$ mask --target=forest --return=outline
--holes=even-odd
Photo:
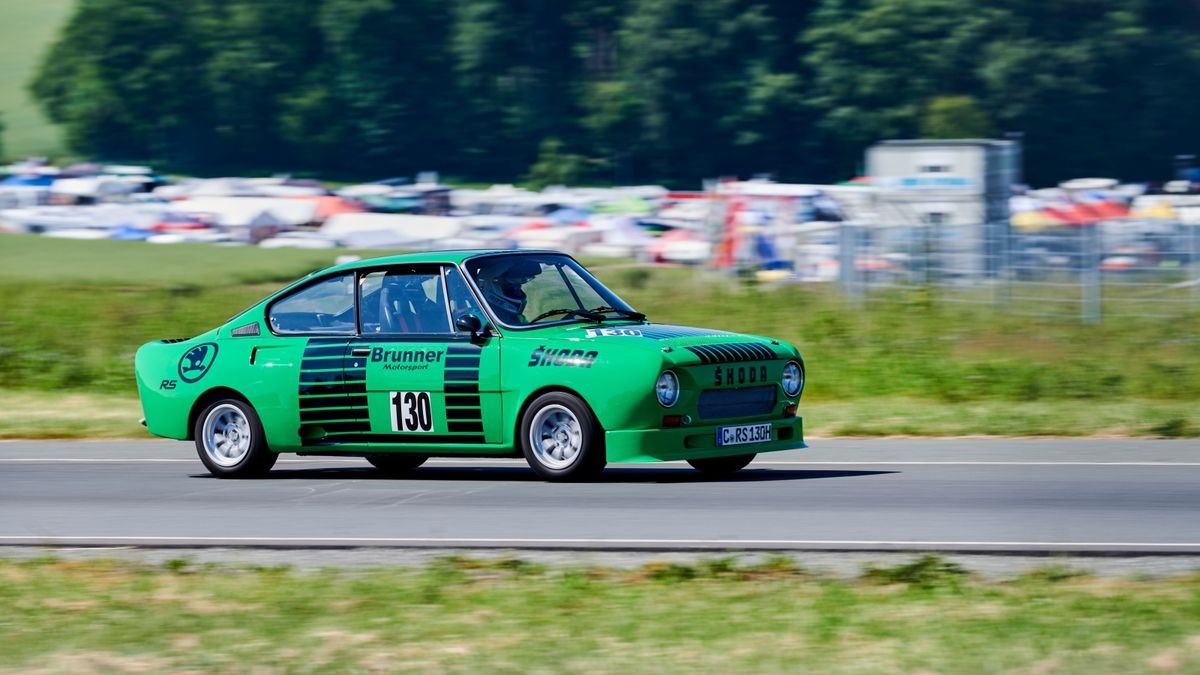
[[[416,0],[82,0],[28,85],[38,104],[64,130],[72,152],[91,158],[151,161],[179,170],[308,171],[351,176],[406,175],[429,168],[468,181],[525,181],[533,183],[657,183],[697,189],[704,178],[769,174],[782,181],[829,182],[849,179],[859,171],[865,146],[885,138],[1020,137],[1025,143],[1025,177],[1034,186],[1092,174],[1140,181],[1169,179],[1174,155],[1200,150],[1200,2],[1193,0]]]

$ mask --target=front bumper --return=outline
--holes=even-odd
[[[803,439],[803,420],[799,416],[780,419],[768,420],[772,426],[772,441],[720,447],[716,443],[716,432],[718,427],[763,422],[731,422],[716,424],[642,430],[618,430],[605,432],[606,453],[608,463],[668,461],[705,458],[796,449],[807,447]]]

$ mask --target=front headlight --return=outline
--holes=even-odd
[[[803,369],[800,364],[794,361],[790,361],[785,366],[783,370],[782,385],[785,395],[789,397],[795,397],[799,395],[804,385],[804,374]]]
[[[661,405],[668,408],[673,406],[678,400],[680,392],[679,382],[677,377],[673,372],[668,370],[663,372],[657,380],[655,389],[657,398]]]

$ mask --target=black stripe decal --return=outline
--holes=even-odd
[[[345,359],[339,356],[330,358],[316,359],[304,359],[301,365],[301,369],[306,371],[319,370],[341,370],[345,365]]]
[[[480,364],[480,357],[476,356],[447,356],[445,363],[445,368],[478,368]]]
[[[481,352],[481,347],[473,344],[465,344],[461,345],[457,344],[452,344],[447,347],[447,353],[449,356],[462,355],[479,355]]]
[[[483,430],[482,421],[473,421],[469,422],[463,421],[452,421],[448,423],[448,430],[451,432],[475,432],[482,433]]]
[[[712,345],[713,349],[719,354],[723,362],[735,362],[739,360],[739,358],[735,350],[727,345],[722,344],[720,345]]]
[[[365,381],[365,371],[361,370],[338,370],[334,371],[318,371],[300,372],[299,379],[300,383],[318,384],[323,383],[356,382],[361,382]]]
[[[305,349],[304,358],[314,358],[340,356],[344,356],[346,348],[344,344],[332,346],[310,346]]]
[[[472,420],[477,421],[481,420],[481,410],[477,408],[473,409],[446,409],[446,416],[448,420]]]
[[[335,420],[362,420],[366,418],[366,409],[346,408],[330,409],[304,410],[300,410],[300,418],[301,422],[311,422]]]
[[[729,360],[723,351],[718,347],[714,345],[707,345],[705,348],[710,357],[711,361],[714,363],[723,363]]]
[[[299,389],[299,395],[322,395],[326,396],[336,394],[364,394],[366,391],[365,383],[345,383],[341,384],[300,384]]]
[[[370,430],[369,422],[365,420],[359,421],[331,422],[320,422],[301,425],[301,438],[305,436],[305,431],[310,431],[319,429],[324,431],[328,435],[341,432],[366,432]]]
[[[301,410],[341,407],[351,408],[356,407],[365,409],[367,405],[367,398],[364,396],[354,396],[336,395],[334,396],[313,396],[299,399],[299,406]]]
[[[479,378],[479,370],[444,370],[444,379],[446,383],[455,382],[478,382]]]
[[[739,360],[754,360],[755,356],[754,351],[744,344],[733,344],[729,346],[738,354]]]
[[[447,407],[480,407],[480,398],[477,396],[447,395],[445,398],[445,403]]]
[[[778,358],[772,350],[764,345],[756,343],[726,343],[722,344],[697,345],[685,347],[700,359],[702,364],[742,362],[761,360],[773,360]]]
[[[651,325],[634,327],[640,331],[644,337],[660,340],[687,337],[713,337],[731,335],[726,331],[722,331],[710,329],[677,326],[673,327],[662,327]]]
[[[464,393],[469,394],[479,394],[479,386],[477,382],[472,382],[468,383],[464,382],[447,382],[444,386],[444,392],[458,394]]]

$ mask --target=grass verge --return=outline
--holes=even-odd
[[[1016,436],[1067,436],[1200,437],[1200,409],[1188,402],[1127,401],[1115,402],[1054,401],[1017,403],[1000,401],[951,403],[905,398],[876,398],[847,401],[815,401],[802,404],[807,435],[820,437],[839,436],[952,436],[975,435]],[[142,413],[137,398],[120,394],[58,393],[38,391],[0,390],[0,439],[103,438],[150,438],[137,422]]]
[[[981,581],[941,558],[926,557],[894,567],[868,569],[858,580],[830,579],[808,574],[786,558],[743,567],[723,559],[694,564],[654,563],[632,570],[544,567],[512,559],[486,562],[449,557],[422,567],[300,573],[287,568],[198,566],[179,559],[157,568],[128,562],[0,561],[0,667],[54,671],[151,672],[213,670],[500,672],[1057,672],[1118,673],[1158,671],[1196,672],[1200,659],[1200,574],[1163,579],[1101,579],[1049,568],[1004,581]]]
[[[592,267],[598,278],[654,320],[777,337],[795,343],[805,356],[808,378],[804,407],[810,433],[821,435],[1122,435],[1183,437],[1200,435],[1200,326],[1200,306],[1178,305],[1172,317],[1082,326],[1074,316],[1044,319],[1016,316],[989,304],[950,304],[920,289],[875,294],[860,304],[848,303],[827,285],[761,286],[702,270],[641,266],[601,261]],[[137,436],[132,360],[137,346],[152,339],[199,335],[305,273],[330,264],[341,251],[268,250],[200,245],[158,246],[139,242],[66,240],[12,234],[0,235],[0,295],[6,302],[0,321],[0,392],[19,412],[0,417],[0,437],[57,435]],[[95,424],[89,435],[68,411],[41,409],[48,400],[54,409],[63,392],[86,392],[101,403],[77,405]],[[129,409],[127,424],[110,411],[123,406]],[[67,422],[56,432],[54,414]],[[54,392],[40,397],[26,391]]]

